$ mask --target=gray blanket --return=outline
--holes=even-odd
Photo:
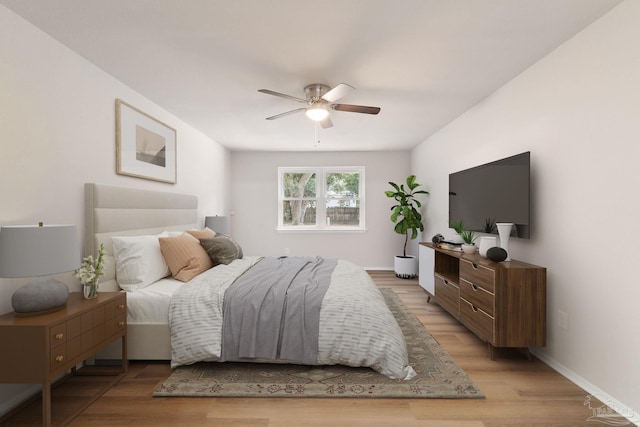
[[[317,364],[320,308],[331,279],[337,260],[333,259],[298,257],[266,257],[240,276],[225,292],[223,307],[223,340],[221,360],[230,361],[253,359],[276,360],[307,364]]]

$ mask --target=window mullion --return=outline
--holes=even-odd
[[[326,180],[326,173],[325,169],[320,169],[316,171],[317,175],[316,185],[317,197],[317,205],[316,216],[317,224],[318,228],[322,229],[326,228],[327,224],[326,203],[327,203]]]

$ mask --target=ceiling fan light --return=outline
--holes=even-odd
[[[321,121],[325,119],[329,116],[329,113],[327,109],[322,107],[314,107],[312,108],[308,108],[305,113],[307,117],[314,121]]]

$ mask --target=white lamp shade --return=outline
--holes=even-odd
[[[0,228],[0,277],[11,278],[45,276],[74,270],[80,267],[80,254],[75,225],[46,225],[42,226],[4,226]]]
[[[225,216],[212,216],[208,217],[205,217],[205,227],[209,228],[214,231],[218,234],[222,234],[226,235],[230,234],[230,227],[229,218]]]

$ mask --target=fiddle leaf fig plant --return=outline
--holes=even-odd
[[[426,191],[417,189],[422,185],[416,182],[416,175],[411,175],[406,178],[406,184],[397,184],[393,182],[388,182],[394,189],[385,191],[386,196],[395,200],[396,204],[391,207],[391,221],[395,223],[394,231],[399,234],[405,235],[405,239],[403,249],[403,256],[406,257],[407,244],[410,236],[412,240],[418,237],[418,231],[423,231],[424,227],[422,221],[422,216],[418,210],[422,205],[416,196],[422,194],[430,194]]]

